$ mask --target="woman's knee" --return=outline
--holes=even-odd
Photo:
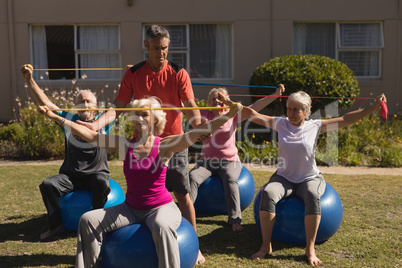
[[[238,176],[228,176],[225,178],[228,183],[229,184],[233,185],[236,184],[237,186],[238,182]]]
[[[320,202],[321,196],[317,194],[310,194],[304,199],[305,209],[305,215],[320,215],[321,213],[321,207]]]
[[[176,226],[165,221],[152,221],[154,222],[149,222],[147,223],[148,227],[153,235],[154,237],[155,235],[159,237],[169,233],[173,233],[175,232],[177,228],[175,229]]]
[[[189,177],[190,185],[197,188],[206,180],[212,175],[210,172],[203,167],[199,167],[194,169],[189,172]]]
[[[272,193],[265,188],[265,189],[262,193],[261,197],[260,210],[267,211],[273,213],[277,212],[276,211],[276,205],[280,198],[279,199],[274,197],[276,195]]]
[[[190,187],[193,188],[198,188],[200,184],[198,183],[196,177],[197,179],[197,174],[196,176],[194,172],[190,172],[189,175],[189,179]]]
[[[79,224],[82,225],[80,224],[86,225],[88,226],[92,219],[92,214],[91,212],[93,211],[89,211],[85,213],[80,217]]]
[[[161,232],[174,230],[174,231],[180,226],[182,218],[181,213],[176,204],[172,203],[168,203],[163,206],[156,214],[154,214],[147,219],[146,222],[147,225],[151,231]]]

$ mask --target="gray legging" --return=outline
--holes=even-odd
[[[242,167],[241,161],[231,161],[223,160],[217,161],[203,160],[199,160],[193,170],[190,171],[190,197],[192,202],[194,203],[197,197],[199,187],[205,180],[214,175],[218,175],[222,182],[224,190],[226,204],[228,212],[228,220],[229,224],[241,224],[241,215],[240,196],[238,184],[238,180]]]
[[[125,203],[107,208],[94,210],[86,213],[81,217],[79,224],[77,238],[77,249],[76,268],[99,267],[99,258],[103,237],[103,233],[111,232],[129,225],[139,223],[145,223],[151,231],[157,253],[160,268],[165,267],[180,268],[180,258],[177,240],[177,229],[180,225],[182,219],[180,210],[174,202],[171,202],[150,210],[136,210]]]
[[[271,177],[268,183],[264,189],[262,193],[260,206],[260,210],[269,211],[267,212],[275,213],[275,205],[282,199],[291,195],[295,195],[299,197],[304,201],[305,207],[305,215],[321,215],[320,199],[324,192],[326,184],[324,179],[322,175],[320,174],[317,176],[309,178],[300,183],[294,183],[290,182],[286,179],[275,172]]]

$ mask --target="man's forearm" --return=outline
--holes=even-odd
[[[199,109],[196,109],[192,110],[186,110],[184,111],[186,114],[189,122],[194,129],[198,127],[201,123],[202,122],[201,118],[201,114]],[[188,100],[183,102],[183,103],[185,107],[189,107],[198,108],[198,107],[194,100],[192,99]]]
[[[107,112],[103,114],[95,121],[90,125],[94,126],[90,128],[94,130],[96,127],[96,130],[98,130],[106,126],[111,123],[120,115],[122,111],[116,110],[108,110]],[[117,99],[114,102],[114,108],[125,108],[128,104],[127,102],[121,101]]]
[[[199,110],[190,110],[192,111],[187,111],[186,114],[188,118],[189,122],[194,130],[196,128],[201,124],[201,116]]]

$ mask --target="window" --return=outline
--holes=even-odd
[[[41,71],[35,72],[36,78],[42,77],[49,80],[82,78],[84,74],[89,79],[120,79],[120,71],[116,70],[74,70],[84,68],[121,68],[120,59],[120,46],[119,27],[115,25],[98,26],[50,25],[36,25],[31,27],[32,57],[32,62],[35,69],[73,69],[73,70],[51,71]]]
[[[294,31],[293,54],[314,54],[334,58],[346,64],[351,69],[352,69],[357,77],[380,77],[381,55],[382,50],[384,46],[382,24],[380,23],[294,23]]]
[[[208,79],[233,79],[232,26],[231,24],[186,24],[184,25],[164,25],[169,31],[171,41],[169,48],[168,60],[169,60],[187,69],[191,78]],[[151,25],[145,25],[143,35],[145,39],[145,30]],[[147,52],[144,47],[144,57],[147,58]]]

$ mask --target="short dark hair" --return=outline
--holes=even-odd
[[[162,38],[166,38],[170,39],[169,31],[164,27],[159,25],[153,25],[147,29],[146,34],[146,40],[149,42],[151,38],[156,38],[154,37]]]

